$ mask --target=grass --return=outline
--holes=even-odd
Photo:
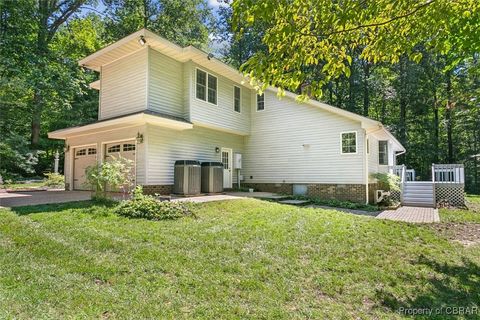
[[[23,183],[19,183],[5,184],[5,187],[8,189],[17,190],[24,189],[37,188],[46,186],[44,181],[41,182],[35,182]]]
[[[447,209],[440,209],[439,211],[441,220],[444,222],[470,223],[480,223],[480,195],[466,195],[466,203],[468,208],[464,209],[453,209],[455,210]]]
[[[109,318],[113,319],[154,318],[242,319],[247,318],[281,319],[322,318],[394,319],[403,317],[398,308],[429,307],[478,307],[480,299],[480,248],[474,247],[466,248],[443,238],[427,227],[357,216],[330,210],[300,208],[251,199],[201,204],[196,213],[198,217],[167,221],[151,221],[113,216],[111,205],[86,202],[26,207],[0,211],[0,318]]]
[[[318,197],[314,197],[302,196],[299,195],[291,197],[300,200],[307,200],[316,205],[320,205],[327,206],[334,208],[343,208],[357,210],[369,211],[374,212],[379,211],[379,206],[362,203],[332,199],[323,199]]]

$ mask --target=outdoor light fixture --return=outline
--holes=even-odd
[[[67,144],[66,146],[65,144],[64,151],[64,152],[68,152],[70,148],[71,147]]]
[[[144,46],[146,44],[146,40],[144,36],[142,35],[141,35],[138,41],[140,45]]]
[[[143,133],[142,135],[139,131],[137,134],[136,140],[138,144],[144,143],[143,142],[144,138],[143,135]]]
[[[220,152],[220,148],[218,147],[216,147],[215,150],[216,153],[219,153]]]
[[[210,60],[215,57],[214,56],[212,53],[211,54],[210,52],[207,56],[207,59]]]

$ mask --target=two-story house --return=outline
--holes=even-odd
[[[145,192],[167,194],[172,192],[175,160],[188,159],[206,161],[220,161],[224,163],[224,188],[232,188],[239,176],[243,185],[266,191],[275,191],[287,193],[300,192],[321,197],[365,201],[375,188],[375,182],[370,178],[370,173],[388,170],[388,166],[394,165],[396,155],[405,152],[404,148],[380,122],[313,100],[302,103],[297,102],[295,93],[288,93],[279,99],[274,88],[266,90],[263,95],[259,95],[240,72],[208,54],[194,47],[180,47],[147,30],[140,30],[83,59],[79,63],[86,68],[99,72],[100,80],[91,84],[92,88],[100,91],[98,122],[50,132],[49,138],[65,140],[65,173],[67,190],[84,189],[85,168],[97,161],[108,161],[109,157],[121,155],[134,161],[135,165],[136,184],[143,185]],[[233,167],[234,153],[242,154],[242,169]]]

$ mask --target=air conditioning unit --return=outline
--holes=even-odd
[[[390,191],[380,190],[376,190],[375,197],[375,202],[378,203],[383,201],[386,197],[390,196]]]
[[[179,160],[175,162],[174,171],[174,194],[193,195],[200,194],[201,190],[201,169],[200,162],[193,160]]]

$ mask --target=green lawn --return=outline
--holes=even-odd
[[[466,202],[468,209],[458,209],[452,210],[444,209],[440,209],[440,214],[442,222],[448,222],[471,223],[480,223],[480,195],[466,195]]]
[[[204,204],[199,207],[196,219],[191,217],[167,221],[131,220],[113,215],[109,207],[86,202],[18,208],[14,211],[0,210],[0,318],[173,318],[226,319],[261,318],[266,319],[321,318],[402,318],[398,308],[427,307],[480,307],[480,246],[465,247],[444,238],[429,227],[381,220],[319,209],[305,209],[256,200],[235,200]]]
[[[4,186],[8,189],[16,190],[27,189],[33,189],[37,188],[44,187],[45,183],[46,182],[31,182],[27,183],[19,183],[7,184]]]

